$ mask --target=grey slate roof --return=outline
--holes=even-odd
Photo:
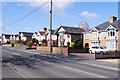
[[[55,32],[54,34],[57,34],[60,28],[62,27],[67,33],[72,34],[80,34],[85,31],[84,29],[76,27],[72,27],[64,26],[60,26]]]
[[[55,30],[52,30],[52,36],[54,34]],[[50,31],[50,30],[49,29],[49,31]]]
[[[33,33],[29,32],[21,32],[19,33],[24,33],[22,34],[26,37],[32,37]]]
[[[101,30],[106,30],[109,26],[110,25],[111,25],[117,29],[119,30],[120,28],[120,20],[117,20],[112,23],[106,22],[105,22],[95,27],[96,29]]]
[[[12,36],[14,36],[10,34],[2,34],[2,37],[4,35],[5,37],[5,38],[9,39],[11,35]]]

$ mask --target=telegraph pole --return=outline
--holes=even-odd
[[[50,53],[52,53],[52,0],[50,2]]]

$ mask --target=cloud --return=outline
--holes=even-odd
[[[83,12],[82,11],[80,15],[86,19],[89,20],[94,20],[102,16],[95,13],[91,13],[86,11]]]
[[[54,6],[58,9],[63,10],[68,7],[69,7],[74,3],[71,1],[75,1],[73,0],[68,0],[71,2],[65,2],[65,0],[53,0],[53,6]],[[44,3],[47,2],[51,3],[50,2],[50,0],[40,0],[42,1],[36,0],[31,0],[29,3],[30,6],[33,7],[38,7]],[[47,4],[47,5],[43,7],[43,8],[48,10],[50,6],[50,4]],[[25,1],[30,1],[28,0],[27,0]]]

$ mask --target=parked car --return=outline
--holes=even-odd
[[[32,45],[31,47],[32,49],[36,49],[37,47],[37,45]]]
[[[108,51],[108,50],[100,46],[94,46],[90,48],[89,51],[92,55],[93,52],[94,54],[97,53],[102,53],[100,54],[105,53],[109,52]]]

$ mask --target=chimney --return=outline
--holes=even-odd
[[[47,28],[44,28],[44,32],[48,31],[47,30]]]
[[[117,17],[113,16],[111,16],[109,22],[112,23],[116,20],[117,20]]]

